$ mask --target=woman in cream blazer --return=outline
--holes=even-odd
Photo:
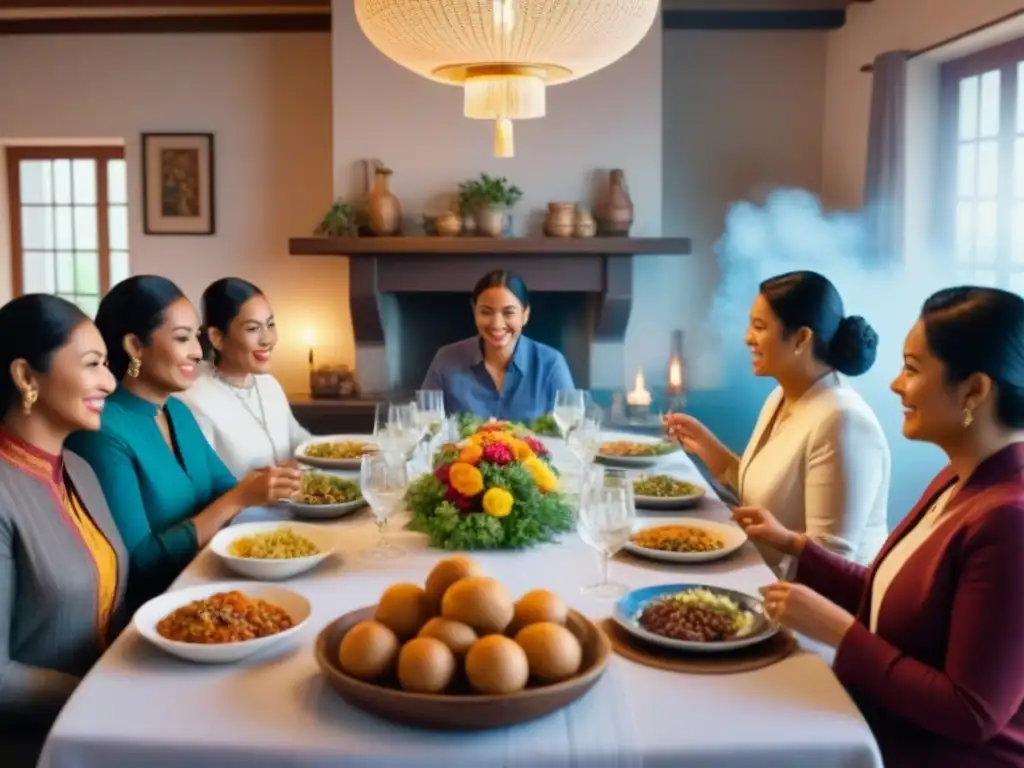
[[[743,456],[733,454],[698,420],[678,413],[665,417],[668,432],[702,460],[715,477],[736,492],[740,505],[768,508],[789,528],[800,532],[831,551],[861,563],[871,562],[887,536],[886,515],[891,459],[887,442],[874,412],[855,391],[843,383],[838,374],[860,375],[873,365],[878,337],[863,318],[844,316],[841,298],[832,283],[818,273],[804,271],[779,275],[764,282],[752,307],[746,339],[755,375],[774,377],[780,384],[766,400]],[[768,564],[786,576],[791,564],[775,549],[758,546]]]

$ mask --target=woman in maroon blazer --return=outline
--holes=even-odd
[[[930,297],[904,345],[904,367],[892,385],[904,407],[903,434],[909,439],[933,442],[949,456],[949,464],[933,481],[910,514],[896,527],[873,564],[867,568],[840,558],[782,526],[767,509],[738,508],[733,515],[751,536],[799,559],[798,584],[779,582],[763,589],[767,613],[782,624],[836,648],[834,671],[863,711],[879,742],[887,768],[978,768],[992,766],[1024,766],[1024,300],[1014,294],[987,288],[966,287],[943,290]]]

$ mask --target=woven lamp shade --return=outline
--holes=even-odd
[[[546,87],[588,76],[622,58],[640,43],[658,18],[660,0],[355,0],[355,16],[368,40],[387,57],[424,78],[465,88],[464,112],[468,118],[496,120],[496,156],[513,156],[511,120],[543,117],[546,110]]]

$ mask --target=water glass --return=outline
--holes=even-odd
[[[362,494],[371,507],[378,529],[379,539],[376,547],[362,552],[365,557],[376,559],[389,559],[404,555],[404,551],[393,546],[387,538],[386,529],[388,520],[402,504],[409,485],[409,475],[406,462],[392,462],[382,452],[364,454],[361,459],[360,474],[360,485]]]
[[[586,406],[586,391],[577,389],[566,389],[557,391],[552,415],[563,438],[567,438],[569,432],[581,422],[585,414]]]
[[[374,439],[381,453],[391,462],[404,464],[418,445],[423,433],[416,403],[389,403],[377,403],[375,416]]]
[[[423,434],[423,444],[427,453],[427,461],[429,465],[431,455],[443,438],[446,419],[443,390],[417,390],[416,395],[416,402],[420,424]]]
[[[588,413],[582,420],[578,426],[570,432],[567,438],[567,446],[580,463],[585,466],[591,464],[594,460],[601,445],[601,423],[599,414]]]
[[[577,529],[583,541],[599,552],[601,559],[602,578],[600,582],[583,588],[584,593],[603,599],[617,599],[628,591],[628,587],[609,579],[610,560],[625,544],[632,533],[636,518],[635,504],[631,478],[619,473],[600,472],[594,467],[586,473],[586,481],[582,490],[577,517]]]

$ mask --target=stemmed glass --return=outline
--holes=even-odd
[[[430,466],[431,456],[437,445],[442,440],[446,419],[443,390],[417,390],[416,395],[416,402],[420,426],[423,432],[422,443],[426,452],[426,462],[428,467]]]
[[[411,403],[378,403],[376,407],[374,433],[374,439],[381,453],[392,463],[405,463],[418,443],[423,433],[419,418],[417,404]]]
[[[552,416],[563,438],[567,438],[569,432],[581,422],[585,414],[586,408],[586,391],[577,389],[557,390]]]
[[[583,541],[600,553],[602,578],[600,583],[583,587],[583,592],[601,599],[616,599],[629,591],[628,587],[620,583],[609,581],[610,558],[619,551],[629,539],[636,519],[635,504],[631,478],[619,473],[604,472],[602,467],[591,466],[585,473],[577,517],[577,529]]]
[[[370,505],[378,528],[379,538],[376,548],[366,550],[362,553],[366,558],[381,559],[389,559],[404,556],[404,551],[393,546],[387,538],[386,529],[388,520],[401,504],[409,485],[409,476],[406,462],[392,462],[381,452],[373,452],[362,455],[360,470],[360,484],[362,495]]]
[[[600,446],[601,437],[602,415],[598,409],[590,409],[586,414],[577,427],[570,432],[567,438],[567,446],[580,463],[584,466],[591,464],[596,456]]]

